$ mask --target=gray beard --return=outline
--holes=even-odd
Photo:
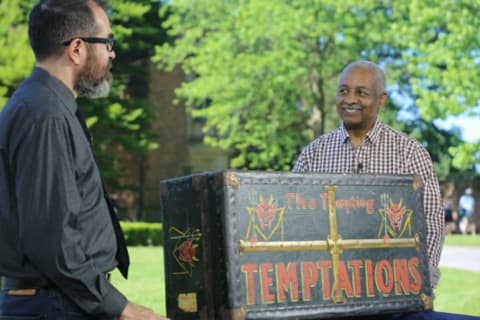
[[[111,88],[112,81],[112,77],[110,71],[106,76],[97,81],[93,81],[87,77],[80,77],[77,81],[75,85],[75,89],[79,97],[82,97],[92,99],[100,98],[104,97],[108,95]]]

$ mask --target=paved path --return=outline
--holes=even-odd
[[[443,248],[442,255],[440,261],[440,266],[445,267],[461,269],[471,271],[480,272],[480,248],[453,246],[446,246]]]

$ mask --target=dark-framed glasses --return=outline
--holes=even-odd
[[[85,42],[90,43],[101,43],[105,44],[108,51],[112,53],[114,45],[116,39],[112,37],[105,38],[99,37],[75,37],[61,43],[65,46],[71,45],[69,44],[76,39],[80,39]]]

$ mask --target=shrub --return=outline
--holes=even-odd
[[[163,228],[161,223],[135,222],[131,222],[121,221],[121,226],[126,240],[127,246],[163,246]]]

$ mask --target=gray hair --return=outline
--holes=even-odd
[[[348,70],[357,67],[367,69],[373,73],[375,79],[376,87],[376,88],[380,94],[381,95],[386,94],[386,77],[384,72],[382,68],[376,64],[370,61],[364,60],[360,60],[351,63],[343,70],[342,74]]]

